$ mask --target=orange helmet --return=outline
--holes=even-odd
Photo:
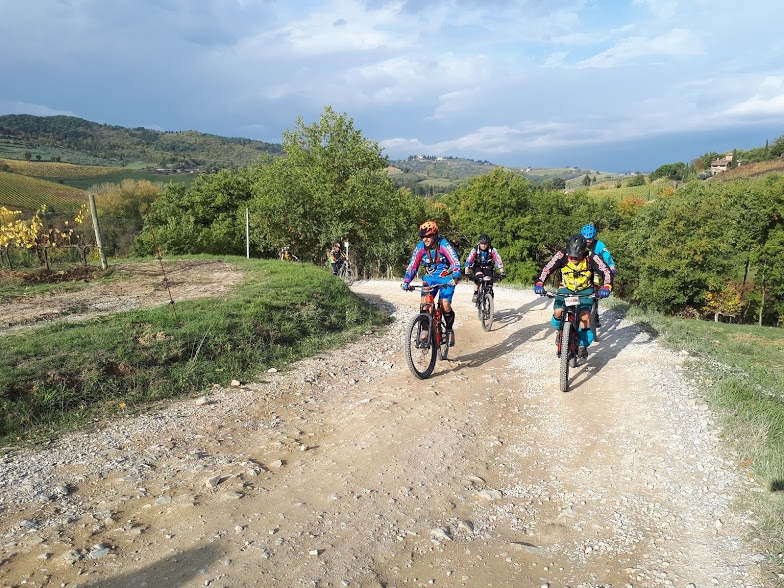
[[[439,230],[437,224],[433,221],[426,221],[419,227],[419,237],[432,237],[438,234]]]

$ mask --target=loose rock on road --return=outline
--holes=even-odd
[[[731,510],[731,502],[754,486],[723,451],[710,411],[685,376],[681,356],[665,350],[642,329],[604,310],[600,342],[591,346],[587,364],[574,369],[569,393],[559,392],[550,303],[525,291],[496,287],[496,321],[491,332],[483,332],[470,299],[471,288],[460,284],[455,297],[457,343],[429,380],[417,380],[408,370],[402,345],[404,332],[418,308],[419,296],[399,291],[395,282],[358,282],[351,288],[389,311],[396,319],[387,332],[368,334],[352,345],[259,376],[259,380],[167,406],[163,409],[66,437],[38,452],[14,451],[0,457],[1,586],[133,587],[380,586],[709,587],[764,586],[755,579],[755,555],[741,539],[751,518]]]

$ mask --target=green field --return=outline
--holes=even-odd
[[[87,191],[96,184],[109,183],[120,184],[124,179],[143,180],[147,180],[154,184],[159,184],[164,185],[170,182],[184,183],[186,186],[190,186],[199,174],[192,173],[172,174],[164,174],[135,169],[123,168],[111,168],[118,171],[98,177],[68,178],[63,178],[62,183],[67,186]],[[53,181],[60,181],[60,178],[49,178]]]
[[[5,172],[0,172],[0,204],[10,209],[26,212],[34,212],[39,209],[42,204],[46,204],[49,211],[69,211],[78,210],[82,204],[87,203],[87,194],[83,191],[69,186],[17,174]]]

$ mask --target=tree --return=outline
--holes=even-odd
[[[638,174],[631,177],[627,182],[627,187],[633,187],[642,186],[646,184],[645,176],[641,174]]]
[[[27,151],[26,150],[23,154],[25,160],[30,161],[32,157],[32,156],[31,152]]]

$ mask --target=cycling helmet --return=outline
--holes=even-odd
[[[491,243],[491,240],[488,234],[481,234],[478,240],[479,245],[480,244],[488,244],[488,247]]]
[[[575,234],[570,236],[567,242],[566,251],[566,255],[569,257],[581,258],[586,254],[587,245],[585,237],[581,234]]]
[[[419,227],[419,237],[432,237],[437,235],[439,231],[438,227],[436,223],[432,221],[426,221]]]
[[[340,248],[341,244],[337,242],[333,244],[333,248],[337,247]]]
[[[581,231],[582,236],[586,239],[591,239],[595,237],[597,231],[593,224],[586,224]]]
[[[283,250],[285,251],[290,249],[290,247],[288,246],[284,246]]]

